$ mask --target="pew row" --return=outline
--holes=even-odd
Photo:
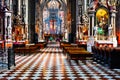
[[[96,61],[96,62],[106,66],[110,68],[120,68],[120,47],[115,48],[105,47],[98,47],[92,46],[93,60]]]
[[[39,50],[47,46],[45,45],[47,44],[42,43],[38,43],[40,44],[28,45],[24,47],[20,47],[14,48],[14,52],[20,54],[25,54],[23,55],[29,54],[30,55],[32,53],[36,53],[41,51]]]
[[[82,47],[78,47],[78,45],[67,43],[61,43],[61,45],[60,45],[63,50],[63,53],[67,55],[67,58],[69,61],[73,59],[77,60],[80,59],[87,59],[87,58],[91,59],[92,57],[92,53],[85,50],[86,49]]]

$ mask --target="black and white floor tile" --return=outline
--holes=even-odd
[[[18,80],[16,79],[23,80],[32,80],[30,79],[37,80],[120,80],[120,69],[110,69],[94,62],[91,60],[80,60],[79,59],[78,64],[73,60],[71,60],[71,66],[70,64],[66,58],[66,56],[62,53],[62,49],[58,48],[60,46],[57,44],[49,44],[47,48],[41,49],[41,52],[39,53],[23,56],[21,55],[16,55],[16,67],[13,69],[4,71],[0,73],[0,80]],[[50,47],[50,46],[54,46],[55,47]]]

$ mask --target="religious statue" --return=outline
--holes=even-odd
[[[101,6],[102,5],[106,7],[107,7],[107,1],[105,0],[101,0],[100,4],[101,2]]]
[[[97,8],[98,4],[98,0],[92,0],[94,1],[90,3],[89,9],[91,10],[95,10]]]
[[[116,10],[116,2],[118,1],[114,0],[108,0],[108,4],[110,8],[110,9],[115,10]]]
[[[111,24],[110,24],[108,28],[108,34],[109,36],[112,35],[113,28]]]
[[[84,23],[88,23],[88,16],[89,15],[85,14],[82,16],[83,20]]]
[[[94,36],[96,36],[97,35],[98,25],[96,25],[93,30],[94,30]]]

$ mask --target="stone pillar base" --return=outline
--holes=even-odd
[[[94,37],[92,36],[91,35],[87,41],[87,51],[92,52],[92,47],[94,44]]]
[[[116,37],[113,37],[113,47],[117,47],[117,41]]]

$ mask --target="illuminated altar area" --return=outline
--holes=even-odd
[[[96,24],[93,28],[93,35],[95,39],[96,43],[95,45],[98,46],[103,47],[101,46],[105,46],[114,47],[112,46],[116,47],[113,42],[115,41],[113,39],[115,35],[113,31],[114,27],[115,29],[114,22],[113,24],[111,20],[110,22],[110,14],[108,9],[104,7],[100,7],[102,8],[98,8],[96,12]]]
[[[93,45],[101,47],[106,47],[104,46],[113,47],[117,47],[116,30],[116,19],[115,21],[116,15],[116,9],[115,2],[112,2],[108,1],[108,2],[104,0],[93,0],[95,1],[91,2],[89,8],[88,7],[87,12],[85,12],[82,16],[83,23],[78,25],[77,36],[77,41],[80,43],[78,44],[83,43],[88,45],[86,46],[93,46]],[[84,22],[84,21],[88,19],[88,23]],[[85,14],[87,13],[88,13],[88,16],[87,14],[85,18]]]
[[[95,10],[95,18],[92,20],[96,22],[92,23],[96,26],[93,26],[92,33],[93,37],[94,35],[95,41],[95,45],[98,46],[102,47],[104,46],[113,47],[117,47],[116,31],[116,23],[115,25],[116,19],[115,21],[116,13],[116,9],[114,4],[116,3],[114,2],[115,3],[109,2],[107,4],[107,2],[102,0],[101,3],[102,4],[98,6],[99,2],[98,3],[97,0],[95,5],[96,7],[89,11],[92,13],[90,14],[94,13]]]

